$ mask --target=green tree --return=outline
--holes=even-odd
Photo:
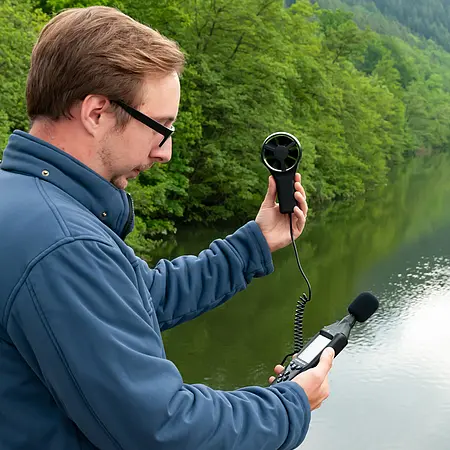
[[[42,25],[62,8],[100,4],[114,6],[178,42],[187,55],[187,65],[181,79],[182,99],[174,137],[172,161],[143,174],[128,186],[135,201],[136,227],[128,240],[144,258],[151,259],[161,247],[174,245],[172,237],[186,222],[214,223],[224,220],[243,220],[254,217],[266,189],[268,172],[260,161],[260,147],[267,134],[283,129],[298,136],[304,149],[300,167],[311,207],[325,201],[359,196],[386,182],[390,170],[408,156],[413,156],[417,150],[444,151],[450,142],[450,55],[432,41],[413,35],[406,27],[382,14],[380,2],[370,3],[354,0],[320,0],[320,6],[305,0],[284,3],[278,0],[99,0],[41,0],[37,1],[0,0],[0,144],[4,145],[9,133],[15,128],[28,129],[24,92],[31,48]],[[422,20],[446,13],[434,4],[429,9],[410,8]],[[390,8],[402,8],[402,14],[409,10],[408,0],[398,0]]]
[[[33,9],[31,3],[27,0],[1,0],[0,5],[0,143],[3,147],[10,132],[14,129],[28,129],[28,123],[26,111],[25,96],[26,79],[32,47],[39,31],[47,18],[39,9]]]

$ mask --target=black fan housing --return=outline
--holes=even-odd
[[[266,138],[262,146],[262,151],[261,153],[262,161],[271,172],[286,172],[295,171],[302,156],[302,148],[300,143],[296,137],[291,134],[284,132],[276,132]]]

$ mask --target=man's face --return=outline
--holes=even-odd
[[[125,189],[129,179],[136,178],[140,172],[148,169],[156,162],[164,163],[170,160],[172,153],[172,139],[170,138],[159,148],[163,136],[132,117],[123,130],[113,129],[102,141],[99,155],[110,176],[110,181],[118,188]],[[142,89],[143,101],[136,109],[165,126],[170,127],[174,122],[177,116],[180,99],[180,84],[178,75],[175,73],[163,78],[144,82]]]

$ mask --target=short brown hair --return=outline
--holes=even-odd
[[[174,72],[181,73],[184,63],[184,56],[176,43],[151,28],[136,21],[114,8],[98,6],[83,8],[74,8],[66,10],[57,15],[44,27],[32,52],[30,69],[27,82],[27,109],[31,122],[38,117],[44,117],[56,120],[62,117],[70,117],[70,109],[76,102],[81,101],[89,94],[103,95],[114,100],[121,100],[135,106],[140,100],[139,96],[144,78],[151,77],[157,78]],[[116,109],[119,125],[124,125],[130,117]]]

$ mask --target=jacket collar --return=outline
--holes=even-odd
[[[0,169],[35,177],[53,184],[68,194],[82,204],[100,220],[123,239],[132,230],[134,223],[134,216],[131,198],[125,191],[119,189],[78,160],[49,143],[22,131],[14,131],[9,140],[3,155],[3,160],[0,165]]]

